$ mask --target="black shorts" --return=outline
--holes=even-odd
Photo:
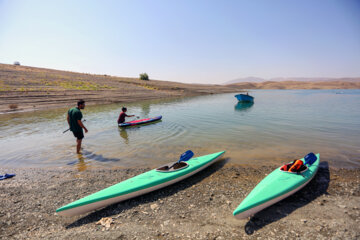
[[[84,137],[83,131],[79,131],[81,132],[73,132],[73,135],[79,140],[83,139]]]

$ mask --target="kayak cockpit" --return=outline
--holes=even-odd
[[[184,162],[178,162],[174,163],[169,163],[160,167],[156,169],[156,171],[163,172],[172,172],[181,170],[187,168],[189,166],[188,163]]]
[[[302,165],[298,170],[294,171],[291,171],[287,170],[290,169],[293,164],[294,163],[290,163],[288,164],[287,164],[279,168],[280,171],[289,173],[298,174],[306,172],[309,168],[305,165]]]

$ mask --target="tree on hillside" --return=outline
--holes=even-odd
[[[140,79],[143,80],[147,80],[148,82],[149,78],[149,77],[147,73],[141,73],[140,75]]]
[[[16,61],[15,60],[14,65],[20,66],[20,62],[18,61]]]

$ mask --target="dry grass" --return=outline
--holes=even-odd
[[[233,92],[238,90],[229,87],[216,85],[194,84],[187,84],[175,82],[154,80],[146,81],[137,78],[117,77],[104,74],[100,75],[63,71],[23,66],[17,66],[5,64],[0,64],[0,89],[8,91],[17,91],[21,92],[32,91],[64,91],[68,90],[85,91],[99,91],[104,90],[123,91],[124,89],[141,91],[145,90],[158,91],[175,91],[182,90],[186,92],[191,92],[195,94],[203,93],[207,92],[211,93],[222,92]]]

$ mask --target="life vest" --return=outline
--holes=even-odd
[[[289,169],[288,171],[291,172],[295,172],[299,171],[299,170],[304,164],[303,165],[303,161],[299,160],[296,160],[294,164],[292,164],[292,165]]]
[[[292,162],[282,166],[280,169],[280,170],[284,171],[288,171],[291,166],[295,163],[297,159],[296,159]]]
[[[287,164],[283,166],[279,169],[283,171],[288,171],[288,168],[290,164]]]

